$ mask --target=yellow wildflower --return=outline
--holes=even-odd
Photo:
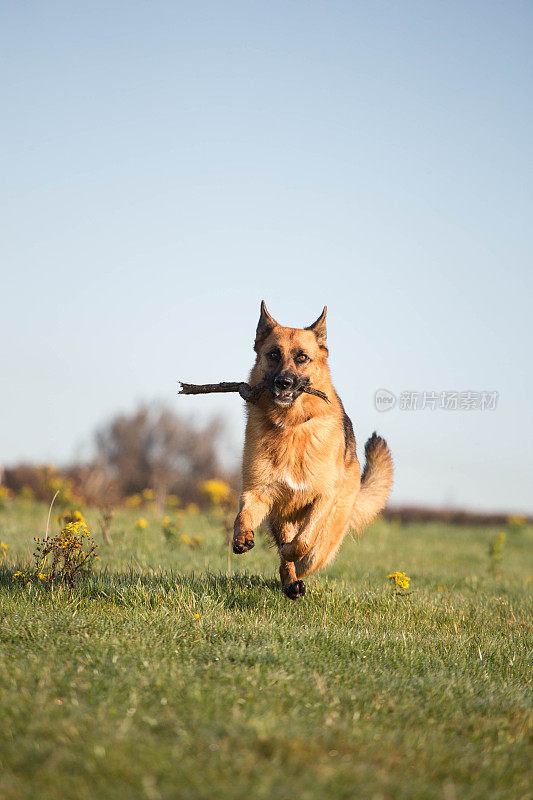
[[[5,550],[9,549],[9,545],[8,545],[2,541],[0,541],[0,548],[4,550]]]
[[[403,589],[409,589],[409,584],[411,579],[403,572],[396,571],[396,572],[389,574],[388,577],[394,584],[396,586]]]
[[[137,520],[136,524],[136,528],[137,528],[141,530],[146,528],[148,523],[146,519],[142,517]]]
[[[230,499],[232,491],[230,486],[222,480],[216,479],[210,479],[212,480],[207,480],[201,483],[199,488],[206,495],[213,506],[217,506]]]

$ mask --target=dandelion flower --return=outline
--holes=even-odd
[[[138,519],[136,523],[136,527],[141,530],[146,528],[148,523],[146,519],[142,517]]]

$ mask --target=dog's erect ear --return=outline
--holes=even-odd
[[[319,345],[327,349],[326,317],[327,313],[327,306],[325,306],[321,314],[317,320],[311,325],[306,328],[306,330],[310,330],[314,332],[317,339]]]
[[[257,352],[260,344],[269,334],[274,327],[278,324],[270,314],[267,309],[264,301],[261,301],[260,316],[257,327],[254,348]]]

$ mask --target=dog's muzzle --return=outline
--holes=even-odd
[[[275,376],[269,382],[275,405],[282,407],[290,407],[302,391],[302,382],[298,376],[291,373],[282,373]]]

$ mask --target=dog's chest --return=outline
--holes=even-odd
[[[289,470],[279,471],[277,477],[277,482],[290,489],[295,492],[304,492],[306,493],[313,489],[309,481],[303,478],[308,478],[299,474],[295,474]]]
[[[308,436],[294,437],[291,441],[283,442],[276,450],[272,462],[272,479],[283,487],[297,493],[312,494],[316,493],[317,485],[317,478],[320,474],[321,448],[317,447],[318,441]]]

